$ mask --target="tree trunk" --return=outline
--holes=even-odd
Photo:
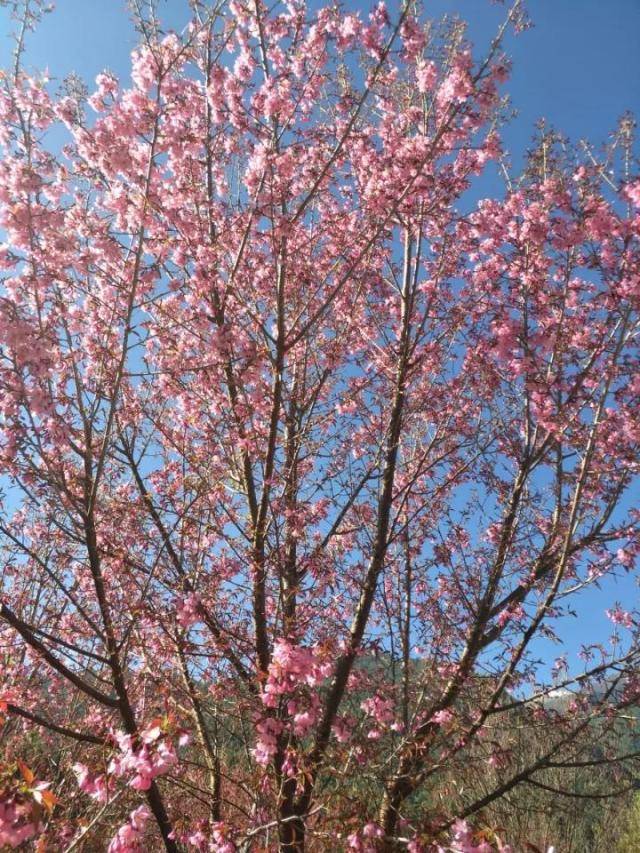
[[[178,853],[178,847],[176,842],[168,836],[172,833],[172,827],[162,798],[159,789],[154,781],[146,793],[146,797],[157,824],[162,837],[165,849],[169,853]]]
[[[285,744],[281,741],[276,758],[276,763],[280,793],[278,805],[278,824],[279,850],[283,853],[303,853],[305,846],[305,817],[307,810],[307,805],[296,798],[298,784],[295,778],[287,777],[282,771],[285,755]],[[292,742],[295,749],[296,743],[295,738]]]
[[[281,813],[279,827],[279,850],[283,853],[304,853],[305,847],[305,822],[303,817],[294,813],[290,814]]]

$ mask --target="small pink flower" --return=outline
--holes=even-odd
[[[448,710],[440,710],[433,714],[431,721],[440,725],[443,725],[450,722],[453,718],[453,713]]]

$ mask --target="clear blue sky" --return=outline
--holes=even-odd
[[[542,117],[574,141],[585,137],[596,143],[603,142],[627,109],[640,116],[640,0],[528,0],[534,27],[517,37],[510,36],[507,50],[513,61],[513,74],[507,87],[518,114],[502,135],[517,165],[530,142],[535,122]],[[127,80],[129,52],[135,43],[135,34],[129,21],[124,0],[57,0],[56,9],[28,41],[27,64],[39,68],[47,67],[52,75],[60,80],[73,71],[91,84],[97,73],[107,67]],[[580,643],[606,641],[611,626],[602,611],[615,599],[636,604],[638,590],[634,581],[628,577],[618,582],[608,581],[601,592],[592,589],[579,601],[579,619],[564,619],[563,632],[574,665]],[[426,0],[424,4],[429,15],[457,14],[470,23],[470,34],[479,55],[486,49],[506,9],[485,0]],[[180,31],[188,19],[186,0],[160,0],[159,9],[166,27]],[[0,65],[8,64],[11,47],[8,35],[12,28],[7,8],[0,8]],[[371,4],[364,2],[345,3],[346,8],[367,10]],[[545,642],[538,647],[541,654],[554,656],[557,652]],[[483,194],[500,190],[483,184]]]
[[[573,138],[604,139],[624,110],[640,113],[640,0],[528,0],[534,27],[507,44],[514,63],[513,75],[508,87],[520,115],[505,134],[509,148],[516,153],[527,146],[535,120],[543,116],[553,125]],[[29,40],[28,61],[38,67],[47,66],[58,79],[74,71],[90,82],[105,66],[126,78],[129,52],[135,43],[135,34],[129,22],[124,0],[56,0],[56,9]],[[471,36],[479,53],[488,44],[504,14],[504,7],[486,0],[426,0],[424,5],[429,15],[456,14],[469,22]],[[159,8],[167,27],[180,30],[188,18],[186,0],[160,0]],[[0,7],[0,65],[11,49],[7,36],[10,29],[8,9]],[[366,10],[372,4],[360,0],[343,4],[347,8]]]

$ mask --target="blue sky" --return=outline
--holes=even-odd
[[[604,142],[625,110],[640,115],[640,0],[529,0],[528,6],[535,26],[519,36],[508,38],[507,49],[513,61],[513,73],[507,87],[518,114],[502,134],[516,166],[530,143],[536,121],[541,118],[576,142],[585,137],[597,145]],[[137,40],[123,0],[57,0],[55,12],[48,16],[28,41],[27,66],[47,69],[59,81],[73,71],[90,83],[106,67],[127,80],[129,52]],[[582,597],[577,608],[580,618],[563,620],[563,633],[572,663],[577,664],[576,652],[582,642],[605,641],[612,627],[602,612],[614,600],[637,602],[637,585],[628,577],[617,582],[608,581],[601,592],[592,589]],[[504,7],[485,0],[426,0],[425,6],[430,17],[456,13],[470,23],[469,33],[479,56],[484,52],[504,15]],[[159,10],[167,28],[181,29],[188,19],[187,0],[159,0]],[[0,66],[9,64],[11,45],[8,37],[13,25],[4,6],[0,10]],[[540,643],[539,652],[546,657],[559,653],[547,643]],[[365,12],[371,4],[349,2],[344,7]],[[481,191],[485,194],[501,190],[484,180]]]
[[[519,114],[505,134],[508,147],[516,154],[528,145],[535,121],[543,116],[554,126],[575,140],[586,137],[596,141],[604,140],[625,110],[640,112],[640,0],[528,0],[534,27],[518,37],[509,39],[508,51],[515,64],[508,88]],[[135,45],[135,34],[129,20],[124,0],[56,0],[56,9],[29,39],[28,62],[36,67],[48,66],[52,75],[61,78],[75,71],[90,82],[106,66],[124,78],[127,74],[129,50]],[[430,17],[454,13],[469,22],[471,36],[479,53],[488,44],[504,14],[504,6],[485,0],[426,0],[425,6]],[[159,0],[159,10],[167,27],[180,30],[188,18],[186,0]],[[7,36],[11,29],[8,10],[0,7],[0,65],[11,49]],[[345,8],[367,10],[369,3],[345,2]]]

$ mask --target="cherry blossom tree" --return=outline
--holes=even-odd
[[[0,80],[0,459],[4,505],[0,520],[0,711],[3,723],[0,842],[14,847],[39,836],[57,849],[133,850],[509,850],[498,829],[482,823],[489,805],[521,785],[546,786],[544,773],[604,762],[621,768],[638,755],[617,750],[614,734],[638,696],[638,621],[634,604],[608,602],[613,644],[593,647],[586,629],[583,672],[540,666],[538,646],[586,588],[635,567],[640,540],[630,496],[638,471],[640,428],[638,345],[640,182],[634,173],[632,123],[625,119],[607,152],[571,151],[543,128],[522,176],[512,175],[500,149],[506,38],[525,21],[517,1],[482,59],[475,60],[461,24],[428,22],[414,6],[309,10],[301,0],[270,8],[259,0],[193,1],[193,19],[181,35],[163,32],[153,9],[135,12],[141,42],[132,55],[131,85],[105,71],[87,99],[78,83],[62,86],[23,70],[23,40],[43,7],[25,0],[13,67]],[[502,172],[505,184],[493,198],[470,202],[474,178],[487,167]],[[506,733],[511,728],[544,731],[524,760]],[[484,790],[464,785],[469,768],[483,770]],[[559,711],[549,701],[561,688],[571,696]],[[602,751],[592,754],[594,725]]]

